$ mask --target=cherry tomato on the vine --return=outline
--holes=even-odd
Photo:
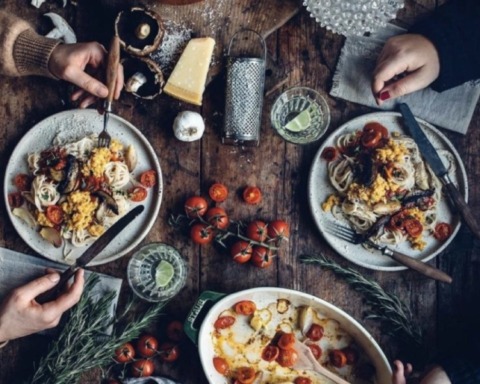
[[[209,189],[209,195],[212,200],[216,202],[222,202],[226,200],[228,196],[228,189],[224,184],[218,183],[214,183]]]
[[[271,345],[267,345],[262,352],[262,359],[269,362],[272,361],[276,360],[279,355],[280,351],[280,350],[277,346]]]
[[[272,255],[270,250],[264,247],[258,246],[254,246],[256,247],[253,247],[252,261],[255,266],[261,268],[266,268],[270,266],[273,262],[273,255]]]
[[[448,239],[451,235],[453,231],[451,225],[447,223],[443,222],[442,223],[438,223],[436,226],[433,234],[436,239],[443,242],[444,241]]]
[[[255,312],[256,308],[256,304],[252,301],[248,300],[244,300],[239,302],[238,302],[234,305],[234,309],[237,314],[245,315],[247,316],[251,315]]]
[[[175,361],[179,358],[180,352],[179,346],[175,344],[170,342],[165,342],[161,344],[160,345],[158,349],[159,355],[161,360],[165,362],[171,362]]]
[[[234,243],[231,248],[230,253],[234,261],[241,264],[248,262],[251,258],[252,254],[252,246],[248,242],[241,240]]]
[[[317,341],[321,339],[323,336],[324,332],[324,328],[320,325],[316,324],[312,324],[308,331],[307,331],[306,335],[309,339],[313,341]]]
[[[258,187],[252,186],[247,186],[243,191],[242,196],[244,201],[248,204],[255,205],[259,203],[262,199],[262,195],[261,191]]]
[[[150,335],[143,335],[138,341],[136,345],[136,348],[140,355],[144,357],[150,357],[156,354],[158,347],[158,341],[154,336]]]
[[[347,359],[346,355],[343,351],[336,349],[335,349],[331,351],[329,355],[330,361],[335,367],[340,368],[341,368],[347,364]]]
[[[277,240],[281,240],[288,239],[290,233],[289,232],[289,224],[282,220],[274,220],[268,224],[268,228],[267,233],[269,238]]]
[[[214,327],[216,330],[228,328],[229,327],[235,323],[235,317],[231,316],[221,316],[215,321],[214,326]]]
[[[223,375],[227,375],[229,372],[229,368],[228,364],[226,360],[220,357],[214,357],[213,360],[213,364],[216,371]]]
[[[125,363],[129,362],[133,360],[135,356],[135,351],[133,345],[130,343],[126,343],[122,345],[122,346],[115,350],[114,355],[115,353],[115,360],[120,363]]]
[[[177,320],[174,320],[169,323],[168,324],[166,330],[167,337],[172,341],[177,342],[181,341],[184,335],[183,326],[182,322],[181,322]]]
[[[186,201],[184,206],[186,214],[189,218],[196,218],[199,216],[203,216],[206,212],[208,208],[208,204],[207,202],[203,197],[199,196],[193,196],[189,198]]]
[[[148,188],[155,186],[157,181],[156,180],[157,178],[155,170],[150,170],[143,172],[140,176],[140,183],[144,186]]]
[[[226,229],[229,225],[229,220],[228,216],[226,212],[223,208],[218,207],[214,207],[207,210],[206,215],[206,220],[214,227],[220,229]]]
[[[152,375],[154,371],[154,363],[150,360],[144,359],[140,359],[142,360],[137,360],[132,363],[131,370],[132,376],[137,377],[147,377]]]
[[[46,211],[46,215],[47,217],[53,224],[58,225],[62,223],[64,219],[64,213],[60,206],[56,205],[52,205],[47,207]]]
[[[246,230],[246,234],[249,239],[260,242],[264,242],[266,240],[267,236],[267,224],[264,222],[260,220],[255,220],[251,222],[247,226]]]
[[[129,192],[130,200],[134,201],[135,202],[139,202],[144,201],[148,194],[145,188],[137,186],[138,187],[134,187],[127,192]]]
[[[197,223],[199,224],[195,224],[191,227],[190,236],[194,243],[199,244],[201,245],[210,243],[213,239],[214,237],[214,233],[213,229],[209,226],[205,224]]]

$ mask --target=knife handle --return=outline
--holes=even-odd
[[[442,271],[430,265],[406,255],[390,249],[386,248],[382,252],[386,255],[390,257],[399,263],[408,267],[430,278],[443,282],[448,283],[452,283],[452,278],[448,275]]]
[[[114,35],[111,42],[110,47],[108,54],[107,67],[107,74],[106,78],[108,90],[107,102],[110,103],[113,101],[115,92],[118,69],[120,57],[120,40],[118,36]]]
[[[54,300],[61,294],[64,288],[67,283],[74,275],[79,267],[70,267],[60,274],[60,279],[58,283],[52,288],[44,292],[36,297],[35,299],[39,304],[43,304]]]
[[[456,208],[458,209],[461,216],[464,220],[467,225],[475,236],[480,239],[480,227],[473,215],[465,200],[458,190],[452,182],[447,182],[449,183],[444,183],[444,187],[446,188],[447,192]]]

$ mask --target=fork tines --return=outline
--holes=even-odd
[[[326,232],[341,239],[354,244],[358,244],[362,242],[361,234],[360,236],[351,229],[334,223],[329,222],[327,226],[324,227]]]

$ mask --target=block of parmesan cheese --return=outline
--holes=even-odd
[[[197,105],[201,105],[207,76],[215,43],[214,39],[209,37],[195,38],[189,41],[167,82],[164,88],[164,92],[169,95],[186,102]]]

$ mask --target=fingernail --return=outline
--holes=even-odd
[[[380,100],[384,101],[390,98],[390,95],[388,91],[383,91],[385,92],[381,92],[379,96]]]
[[[56,273],[52,274],[50,274],[48,275],[48,279],[53,283],[57,283],[60,279],[60,275]]]

